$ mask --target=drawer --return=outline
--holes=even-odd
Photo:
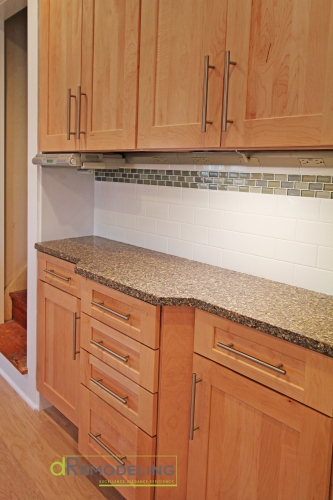
[[[81,319],[81,347],[102,361],[152,393],[158,392],[158,374],[159,350],[154,350],[138,342],[109,326],[83,313]]]
[[[154,349],[158,348],[159,344],[160,312],[160,308],[137,299],[85,278],[82,278],[81,286],[82,300],[82,311],[121,332],[146,345]]]
[[[297,345],[203,311],[196,309],[195,318],[194,351],[258,382],[307,405],[330,416],[333,416],[333,397],[332,392],[329,388],[333,386],[333,359]],[[237,350],[239,354],[232,351]]]
[[[80,289],[81,281],[81,277],[74,273],[75,264],[59,259],[41,252],[38,252],[38,279],[50,284],[72,295],[79,297],[81,296]]]
[[[154,464],[156,449],[156,438],[152,438],[85,387],[81,384],[80,391],[80,405],[79,452],[87,457],[89,461],[95,468],[102,467],[104,477],[117,486],[117,479],[129,483],[136,479],[136,474],[127,472],[137,471],[139,466],[141,473],[146,472],[144,479],[149,481],[153,478],[149,472]],[[154,488],[148,487],[122,487],[118,490],[128,500],[152,500],[154,496]],[[121,462],[114,458],[113,454],[117,456]]]
[[[152,436],[156,436],[157,402],[157,394],[153,394],[148,391],[98,359],[91,354],[82,349],[80,357],[80,363],[81,383],[122,414],[147,433]]]

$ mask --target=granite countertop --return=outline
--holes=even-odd
[[[34,247],[40,251],[76,264],[76,273],[90,279],[154,305],[166,306],[171,305],[196,307],[209,312],[329,356],[333,358],[333,296],[327,295],[280,283],[165,254],[95,236],[89,236],[37,243]]]

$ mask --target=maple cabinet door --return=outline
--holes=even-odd
[[[230,66],[228,119],[233,120],[222,135],[222,147],[288,147],[333,145],[333,2],[329,0],[237,0],[228,2],[227,41],[226,45],[236,66]]]
[[[140,54],[138,137],[138,148],[191,148],[220,146],[221,130],[222,87],[223,79],[226,28],[227,0],[142,0]],[[202,117],[204,69],[204,57],[209,55],[209,65],[216,67],[208,69],[207,118],[213,124],[207,124],[207,132],[202,132]]]
[[[140,0],[83,0],[82,92],[81,101],[82,106],[81,125],[81,149],[90,150],[134,149],[136,144],[137,91],[138,83],[139,35]]]
[[[37,389],[44,397],[77,426],[79,417],[79,411],[80,357],[78,353],[80,344],[80,299],[39,280],[38,283],[38,325],[37,344],[38,348],[37,363]]]
[[[332,449],[332,433],[331,418],[324,415],[200,356],[194,354],[194,373],[203,381],[196,383],[196,393],[194,425],[199,427],[194,433],[194,439],[190,442],[187,499],[228,500],[311,500],[327,500],[329,492],[330,472]]]
[[[75,151],[80,146],[74,136],[76,124],[77,98],[77,88],[80,84],[81,76],[81,36],[82,14],[82,0],[40,0],[40,42],[39,65],[39,151]],[[69,141],[67,137],[68,124],[69,120],[71,134]],[[68,98],[68,89],[71,89],[72,98]],[[68,114],[68,104],[70,108],[70,120]]]

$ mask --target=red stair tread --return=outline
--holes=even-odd
[[[0,325],[0,351],[13,365],[21,374],[25,374],[28,372],[27,365],[27,331],[15,321],[12,320]]]
[[[21,290],[23,291],[11,292],[9,294],[12,299],[13,307],[12,306],[13,314],[13,319],[21,326],[26,329],[27,327],[27,290]]]

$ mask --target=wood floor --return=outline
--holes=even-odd
[[[124,498],[113,488],[98,488],[98,482],[101,477],[96,473],[92,478],[71,475],[55,477],[50,472],[50,465],[55,461],[59,461],[65,455],[78,455],[77,446],[77,429],[53,407],[41,412],[32,410],[0,376],[0,500],[77,500],[97,500],[106,498],[110,500],[120,500]]]

